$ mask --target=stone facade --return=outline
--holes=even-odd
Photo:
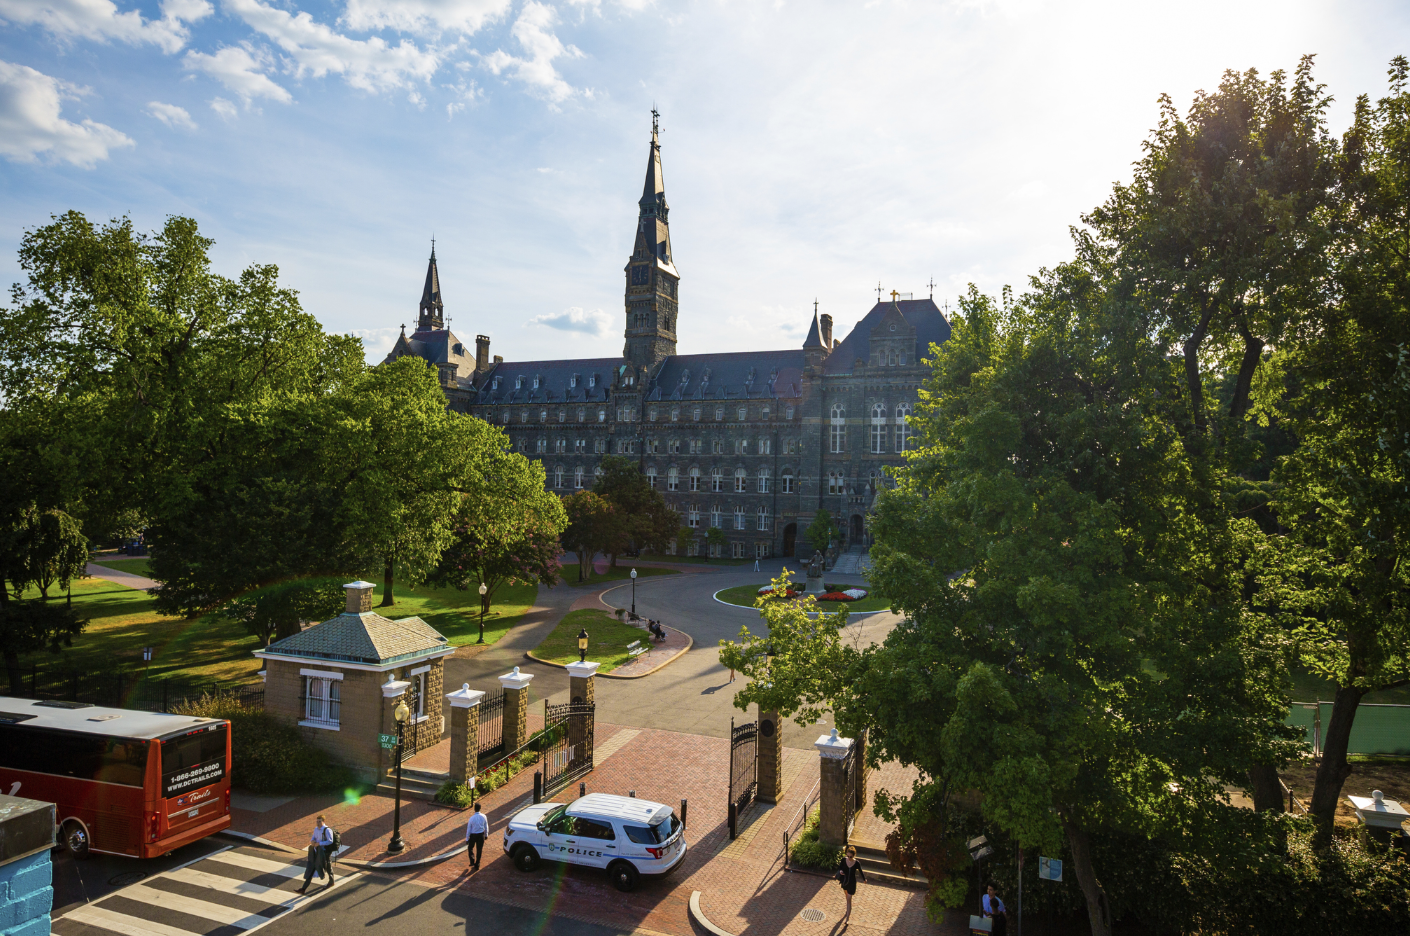
[[[910,441],[907,421],[928,371],[921,362],[931,346],[948,340],[951,327],[931,298],[879,300],[843,340],[833,339],[831,315],[814,313],[802,348],[686,355],[676,353],[680,278],[671,249],[659,141],[654,129],[632,253],[624,269],[624,345],[622,357],[511,362],[489,356],[489,337],[478,335],[473,361],[440,317],[440,286],[433,253],[417,333],[400,338],[387,360],[415,353],[439,369],[450,406],[503,428],[515,450],[544,464],[548,487],[561,495],[592,486],[602,458],[610,454],[633,458],[694,534],[688,542],[674,544],[678,554],[705,554],[704,534],[714,526],[728,539],[718,554],[738,558],[774,555],[808,557],[813,549],[803,534],[821,508],[836,520],[843,543],[867,542],[865,520],[887,467],[901,466]]]

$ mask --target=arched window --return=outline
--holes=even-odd
[[[764,420],[768,420],[770,413],[770,408],[766,405],[761,408],[760,414],[760,418]]]
[[[584,422],[586,418],[585,410],[582,408],[577,409],[577,414],[576,418],[579,423]]]
[[[657,469],[653,466],[649,466],[646,470],[646,476],[649,488],[656,489],[657,473]]]
[[[757,472],[757,489],[759,493],[769,493],[770,470],[768,467],[760,467]]]
[[[560,409],[557,414],[559,423],[564,423],[566,420],[566,410]]]
[[[735,471],[735,481],[734,490],[741,493],[747,491],[747,475],[745,469],[738,467]]]
[[[600,423],[604,423],[606,421],[607,411],[605,407],[598,408],[597,421]]]
[[[782,493],[787,494],[791,494],[795,492],[795,480],[791,469],[786,469],[783,474],[781,479],[782,483]]]
[[[734,529],[739,531],[746,530],[745,517],[745,509],[743,505],[737,505],[735,508],[735,520]]]
[[[548,413],[547,409],[541,409],[540,414],[540,419],[541,423],[547,421],[548,417]]]
[[[737,407],[737,420],[741,422],[746,421],[747,417],[747,407],[743,406]]]
[[[841,453],[845,451],[846,439],[845,407],[839,403],[831,407],[830,450],[834,453]]]
[[[502,414],[502,422],[507,425],[510,421],[511,417],[511,413],[506,409]]]
[[[657,421],[657,413],[658,415],[657,407],[652,406],[648,408],[648,421],[654,422]]]
[[[604,474],[604,469],[600,466],[594,469],[594,483],[599,482],[602,478]]]
[[[562,466],[556,466],[554,473],[554,488],[563,488],[564,470]]]
[[[679,470],[675,467],[669,467],[667,474],[667,490],[673,492],[678,490],[679,484]]]
[[[724,417],[724,408],[721,406],[717,406],[715,410],[715,421],[723,421]]]
[[[898,366],[906,366],[906,355],[904,351],[901,351],[898,356]]]
[[[906,451],[909,433],[908,421],[910,409],[910,404],[902,403],[895,408],[895,451],[898,453]]]
[[[523,409],[521,412],[521,423],[527,423],[529,416],[529,410]]]
[[[693,492],[700,490],[701,472],[698,467],[691,467],[689,474],[689,490]]]
[[[720,493],[723,489],[723,471],[719,468],[715,468],[711,470],[712,486],[712,491]]]
[[[545,438],[539,438],[536,443],[536,453],[541,454],[546,454],[547,450],[548,440]]]
[[[769,527],[770,514],[767,506],[759,506],[757,509],[756,522],[756,529],[760,531],[767,531]]]
[[[711,506],[710,525],[713,528],[722,528],[722,514],[720,506],[717,504]]]
[[[701,408],[697,406],[693,408],[692,415],[693,421],[699,422],[701,419],[702,412]]]
[[[574,473],[574,487],[580,490],[583,486],[584,469],[580,466],[575,468]]]
[[[872,406],[871,414],[870,451],[874,454],[883,454],[886,450],[887,435],[886,418],[886,406],[881,403],[877,403]]]
[[[680,417],[680,411],[679,407],[672,407],[670,414],[670,418],[672,422],[678,422]]]

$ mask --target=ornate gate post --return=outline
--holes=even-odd
[[[820,754],[820,819],[818,829],[820,842],[835,847],[846,846],[851,817],[855,814],[855,787],[850,772],[853,739],[839,737],[834,727],[829,735],[821,736],[814,744]]]
[[[485,695],[484,691],[471,690],[467,682],[461,689],[444,695],[451,705],[451,742],[450,775],[454,782],[464,784],[478,772],[478,749],[479,705]]]
[[[506,754],[515,751],[528,741],[527,724],[528,690],[534,674],[522,673],[516,665],[511,673],[498,677],[504,692],[503,725],[504,749]]]
[[[783,794],[782,783],[782,769],[781,720],[777,711],[760,711],[758,723],[759,746],[758,775],[758,800],[767,803],[777,803]]]

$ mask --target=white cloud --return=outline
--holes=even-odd
[[[1036,200],[1044,197],[1048,191],[1046,184],[1040,180],[1032,180],[1007,193],[1005,197],[1006,201],[1021,202],[1027,202]]]
[[[345,13],[339,21],[355,30],[391,29],[404,32],[425,33],[441,30],[472,34],[488,23],[505,15],[511,6],[511,0],[348,0]]]
[[[295,75],[321,77],[329,73],[341,74],[350,85],[370,92],[405,87],[413,80],[428,80],[438,68],[441,55],[433,49],[422,49],[404,39],[395,47],[378,38],[356,40],[340,34],[328,26],[317,22],[306,12],[291,13],[265,5],[257,0],[225,0],[226,9],[238,16],[249,26],[267,37],[289,56]]]
[[[583,53],[573,45],[565,46],[550,30],[556,19],[555,11],[535,0],[528,0],[510,32],[527,55],[523,58],[516,58],[501,50],[497,50],[484,58],[485,65],[495,74],[507,73],[524,82],[552,103],[561,102],[577,92],[559,75],[553,65],[554,60],[562,57],[573,58],[582,57]]]
[[[579,307],[571,307],[559,313],[545,314],[529,319],[525,327],[536,324],[562,331],[577,332],[597,336],[604,335],[612,324],[612,317],[601,309],[585,310]]]
[[[482,93],[474,79],[462,79],[454,85],[442,85],[447,89],[453,91],[459,99],[446,104],[446,111],[449,120],[457,112],[465,109],[467,105],[473,103]]]
[[[220,116],[227,121],[234,119],[238,116],[238,109],[234,103],[226,99],[220,97],[216,97],[209,102],[209,106]]]
[[[150,101],[145,110],[151,116],[174,128],[178,127],[191,130],[196,130],[197,126],[187,110],[179,106],[156,101]]]
[[[207,74],[241,97],[247,106],[253,98],[266,98],[288,104],[293,100],[289,92],[269,78],[264,71],[273,65],[268,54],[248,46],[233,46],[220,49],[213,55],[190,50],[184,60],[185,68]]]
[[[167,53],[175,53],[184,46],[190,34],[185,24],[199,21],[214,12],[207,0],[164,0],[161,6],[163,16],[156,20],[144,20],[138,11],[120,12],[111,0],[0,0],[0,17],[18,25],[37,25],[58,37],[66,39],[115,40],[131,44],[153,43]]]
[[[346,334],[360,338],[364,347],[365,361],[370,364],[379,364],[391,350],[395,343],[400,331],[396,326],[371,329],[357,329],[349,330]]]
[[[75,99],[87,90],[44,74],[26,66],[0,61],[0,155],[12,161],[29,163],[36,162],[42,155],[53,161],[65,161],[84,168],[92,168],[97,161],[108,157],[110,148],[134,146],[134,141],[114,128],[86,119],[77,124],[60,117],[63,99]]]

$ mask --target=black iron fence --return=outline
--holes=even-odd
[[[790,870],[791,843],[794,838],[801,834],[807,823],[810,813],[819,807],[820,787],[820,781],[815,781],[814,785],[805,798],[803,804],[786,825],[783,831],[783,847],[782,862],[785,870]]]
[[[758,721],[735,725],[732,718],[731,728],[730,784],[729,789],[728,820],[730,839],[737,837],[739,822],[754,800],[757,789],[757,745]]]
[[[22,675],[19,689],[21,697],[84,703],[100,706],[165,712],[208,696],[220,694],[231,696],[244,705],[261,708],[265,704],[263,683],[231,685],[210,680],[188,679],[177,677],[149,677],[144,670],[125,670],[121,668],[94,672],[32,665]],[[7,691],[14,693],[13,680],[1,684]]]
[[[478,707],[478,755],[483,756],[493,755],[503,750],[504,744],[504,729],[503,722],[505,699],[502,689],[498,694],[483,698]]]

